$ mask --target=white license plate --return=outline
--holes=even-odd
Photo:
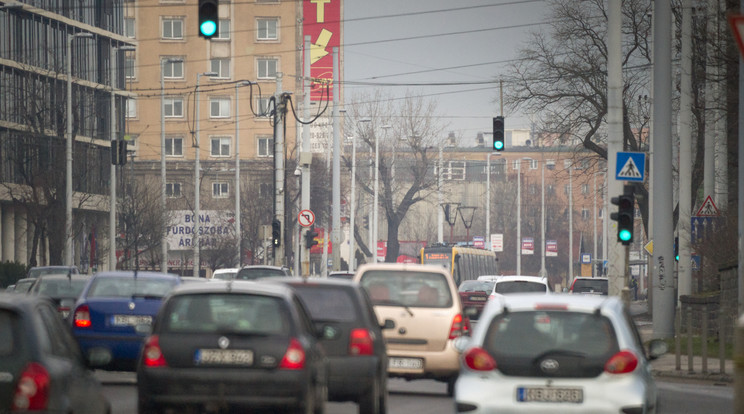
[[[195,355],[195,360],[197,364],[208,364],[231,365],[252,365],[253,361],[253,352],[249,350],[233,350],[211,349],[198,349]]]
[[[135,326],[144,324],[148,325],[152,323],[152,317],[148,315],[113,315],[113,325],[118,326]]]
[[[468,298],[470,299],[468,300],[473,301],[486,301],[487,298],[484,296],[472,296]]]
[[[389,369],[423,369],[423,360],[418,358],[405,358],[389,357]]]
[[[574,403],[581,403],[583,400],[583,392],[582,388],[565,388],[543,387],[519,387],[517,390],[517,400],[520,402],[533,402]]]

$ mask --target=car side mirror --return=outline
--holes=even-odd
[[[385,319],[384,323],[381,326],[380,324],[381,329],[385,330],[388,329],[394,329],[396,326],[395,322],[391,319]]]
[[[648,344],[648,356],[649,360],[653,360],[657,359],[668,351],[668,347],[667,343],[663,340],[659,339],[652,339]]]

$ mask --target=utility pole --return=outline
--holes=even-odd
[[[312,158],[310,136],[310,124],[304,124],[302,132],[302,148],[300,156],[301,174],[301,206],[302,210],[310,210],[310,204],[311,164]],[[310,79],[311,67],[311,36],[304,36],[303,89],[303,121],[308,122],[310,118],[310,103],[311,83]],[[305,243],[302,243],[300,248],[302,265],[302,276],[309,276],[310,272],[310,249],[306,247]],[[301,231],[301,240],[303,240],[308,228],[303,227]]]
[[[340,152],[339,109],[339,64],[338,47],[333,47],[333,116],[333,129],[332,192],[332,223],[331,244],[333,249],[332,254],[332,268],[335,272],[340,270],[340,255],[341,233],[340,208]]]
[[[287,96],[282,93],[282,72],[276,74],[275,112],[274,133],[274,157],[275,179],[274,208],[274,219],[279,221],[282,236],[285,230],[284,221],[284,172],[285,168],[284,159],[284,127],[286,108],[286,102]],[[284,237],[279,237],[280,242],[279,246],[273,246],[274,258],[274,265],[279,266],[284,265]]]

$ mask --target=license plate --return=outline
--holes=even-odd
[[[484,296],[472,296],[468,298],[470,299],[468,300],[473,301],[486,301],[487,298]]]
[[[197,364],[237,365],[252,365],[253,361],[253,352],[249,350],[234,350],[212,349],[200,349],[196,351],[195,360]]]
[[[113,325],[118,326],[135,326],[145,324],[149,325],[152,321],[152,317],[148,315],[113,315]]]
[[[581,403],[583,400],[583,392],[582,388],[565,388],[543,387],[519,387],[517,390],[517,400],[520,402],[528,402],[577,403]]]
[[[405,358],[389,357],[389,369],[423,369],[423,360],[418,358]]]

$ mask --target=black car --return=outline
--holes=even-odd
[[[266,409],[272,412],[288,410],[293,413],[323,413],[327,397],[327,362],[320,338],[323,332],[315,328],[303,304],[295,292],[287,286],[241,281],[213,281],[209,283],[184,284],[173,290],[166,299],[152,327],[151,335],[147,338],[138,363],[137,378],[139,413],[163,412],[168,406],[178,413],[190,409],[211,411],[224,408],[251,412],[256,409]]]
[[[77,344],[51,301],[47,298],[31,295],[0,293],[0,371],[0,412],[38,412],[107,414],[111,412],[110,404],[105,397],[101,386],[84,360]]]
[[[291,286],[298,294],[308,309],[315,325],[324,331],[323,342],[329,362],[328,392],[330,401],[353,401],[358,403],[360,414],[372,414],[385,413],[387,406],[387,372],[388,360],[381,328],[366,290],[357,283],[343,279],[295,278],[273,278],[265,281],[275,283],[281,283]]]
[[[59,312],[63,318],[67,318],[78,297],[79,297],[90,278],[89,276],[82,275],[47,274],[39,276],[29,290],[29,294],[46,296],[52,299],[57,306]]]
[[[254,280],[262,278],[275,277],[275,276],[284,277],[291,276],[290,270],[286,267],[263,265],[248,265],[241,268],[234,277],[235,280]]]

